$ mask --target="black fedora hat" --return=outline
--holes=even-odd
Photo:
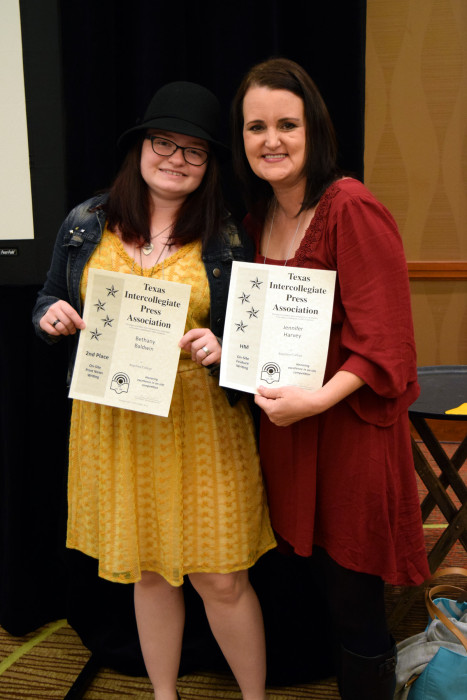
[[[118,140],[118,147],[127,148],[131,142],[131,137],[136,135],[140,131],[152,128],[157,128],[206,140],[222,155],[226,155],[229,151],[228,147],[218,140],[220,121],[220,104],[214,94],[204,87],[195,83],[183,81],[178,81],[167,84],[159,89],[152,98],[141,121],[135,126],[124,132]]]

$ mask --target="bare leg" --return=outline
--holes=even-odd
[[[261,609],[256,594],[250,584],[247,570],[229,574],[212,574],[198,573],[189,575],[191,582],[202,598],[211,629],[239,685],[245,700],[265,700],[265,689],[266,665],[264,630]]]
[[[153,686],[157,700],[176,700],[176,683],[179,669],[185,613],[182,587],[173,587],[161,576],[152,572],[142,572],[142,579],[135,584],[135,610],[140,642],[147,671]]]

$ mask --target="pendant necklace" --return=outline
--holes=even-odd
[[[152,272],[157,265],[164,252],[167,247],[167,240],[159,254],[155,262],[152,266],[150,276],[152,275]],[[144,275],[143,268],[141,251],[145,252],[144,251],[144,247],[140,247],[140,262],[141,274]],[[164,279],[164,261],[162,261],[162,269],[161,278]],[[136,253],[136,246],[135,248],[135,255]],[[148,253],[145,254],[148,255]]]
[[[266,245],[266,249],[264,255],[263,264],[266,264],[267,254],[268,250],[274,221],[277,203],[277,200],[275,200],[274,205],[268,237]],[[286,266],[294,245],[297,234],[299,229],[301,218],[303,211],[299,215],[296,229],[290,246],[285,259],[284,266]]]
[[[151,236],[151,240],[150,241],[145,243],[141,248],[142,252],[147,256],[152,253],[153,249],[154,251],[154,246],[152,242],[153,239],[157,238],[170,228],[172,225],[172,223],[165,228],[161,231],[153,236]],[[164,247],[163,251],[165,249],[165,245]]]

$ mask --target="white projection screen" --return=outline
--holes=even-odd
[[[1,92],[0,109],[0,240],[21,240],[34,238],[27,126],[23,66],[19,0],[1,0],[0,19],[0,88]]]

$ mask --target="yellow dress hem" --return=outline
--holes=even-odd
[[[277,544],[275,540],[266,546],[252,557],[246,563],[242,563],[229,567],[224,567],[214,570],[210,567],[187,567],[179,579],[172,579],[166,576],[162,568],[158,568],[147,566],[141,561],[141,571],[148,571],[159,574],[163,578],[171,585],[175,587],[179,587],[183,585],[185,576],[194,573],[210,573],[227,574],[245,570],[250,568],[255,565],[260,558],[269,551],[276,548]],[[133,584],[141,580],[141,576],[133,575],[129,573],[117,575],[108,573],[104,571],[99,567],[98,576],[111,582],[125,584]],[[67,548],[77,550],[94,559],[98,560],[99,556],[90,552],[86,552],[80,546],[67,543]]]

